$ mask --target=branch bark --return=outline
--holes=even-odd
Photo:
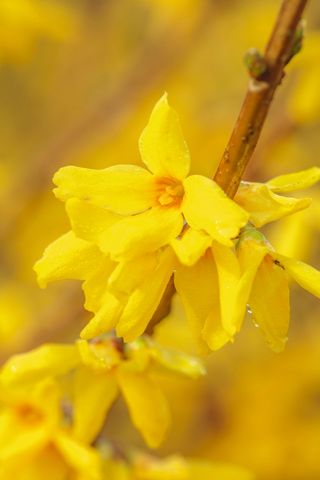
[[[237,190],[246,167],[251,158],[259,138],[275,92],[284,75],[284,69],[291,56],[296,38],[296,32],[303,12],[308,0],[283,0],[277,19],[264,53],[265,70],[258,79],[250,78],[249,86],[238,118],[215,175],[214,179],[223,189],[229,197],[233,198]]]

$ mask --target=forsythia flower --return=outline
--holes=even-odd
[[[86,299],[85,308],[95,313],[93,318],[81,333],[81,337],[89,339],[116,328],[118,335],[124,337],[126,341],[132,341],[142,334],[160,301],[177,261],[171,248],[161,249],[133,260],[123,261],[118,263],[111,261],[109,256],[105,255],[93,244],[76,237],[73,232],[69,232],[60,237],[46,249],[42,258],[35,266],[38,277],[39,284],[44,287],[48,281],[70,278],[84,280],[83,287]]]
[[[286,342],[290,316],[288,276],[293,278],[299,285],[320,299],[320,272],[312,267],[302,262],[277,253],[266,240],[263,235],[252,227],[246,227],[242,233],[236,247],[236,253],[231,249],[215,242],[194,262],[188,262],[189,258],[180,255],[180,263],[176,268],[174,275],[175,286],[184,307],[194,337],[203,353],[207,346],[214,351],[232,339],[240,329],[249,304],[254,321],[261,329],[270,347],[277,352],[283,350]]]
[[[140,137],[140,148],[142,159],[152,173],[140,167],[129,165],[116,166],[100,171],[74,167],[65,167],[59,170],[53,179],[58,187],[55,192],[58,197],[66,201],[66,206],[73,230],[77,237],[71,232],[61,237],[48,247],[43,257],[35,266],[40,285],[45,286],[47,281],[65,278],[74,278],[85,280],[83,287],[86,297],[86,308],[96,315],[80,335],[84,338],[91,338],[116,327],[117,334],[129,342],[142,334],[160,301],[177,262],[175,254],[189,258],[186,262],[195,262],[213,241],[232,247],[232,239],[247,222],[248,214],[225,195],[221,189],[213,180],[197,175],[187,176],[190,166],[190,156],[182,134],[177,115],[169,106],[165,94],[155,106],[148,124]],[[186,220],[188,228],[183,228]]]
[[[212,239],[232,247],[231,239],[237,236],[241,227],[247,223],[248,214],[227,196],[213,180],[199,175],[188,176],[190,168],[190,155],[182,133],[177,114],[168,104],[166,94],[155,105],[148,124],[143,131],[139,142],[141,157],[148,170],[134,165],[120,165],[100,170],[95,170],[70,166],[61,168],[54,176],[55,194],[60,200],[77,199],[90,203],[90,216],[86,206],[81,203],[72,204],[68,211],[72,225],[77,235],[77,224],[81,223],[87,231],[85,239],[97,244],[101,250],[115,260],[131,259],[156,250],[170,243],[180,235],[186,222],[190,228],[206,232]]]
[[[170,372],[195,378],[205,374],[204,368],[198,360],[187,355],[160,348],[151,339],[144,337],[131,344],[123,345],[115,337],[96,339],[89,343],[82,339],[74,345],[64,345],[52,344],[44,345],[28,353],[14,356],[3,367],[0,379],[6,386],[34,382],[45,377],[58,377],[73,371],[73,405],[74,435],[82,441],[92,442],[102,427],[109,409],[121,391],[129,410],[132,421],[150,447],[155,447],[160,444],[169,426],[170,416],[166,398],[154,379],[156,373],[166,373]]]
[[[85,308],[95,314],[81,333],[81,338],[90,339],[113,329],[126,341],[133,341],[143,333],[162,299],[170,278],[174,278],[175,288],[180,296],[196,341],[202,353],[217,349],[232,339],[239,329],[246,311],[246,306],[254,274],[258,268],[259,257],[252,255],[248,264],[240,265],[242,260],[234,254],[234,241],[249,218],[255,226],[261,226],[307,207],[311,203],[309,198],[296,199],[278,195],[312,186],[320,179],[320,169],[316,167],[300,172],[277,177],[264,184],[244,182],[236,195],[236,200],[245,210],[226,197],[215,182],[207,178],[195,175],[187,176],[190,164],[189,154],[183,138],[177,116],[163,96],[156,105],[140,140],[140,148],[142,159],[152,173],[140,167],[123,165],[108,168],[100,171],[74,167],[64,167],[53,177],[57,187],[55,194],[66,203],[66,209],[71,222],[72,231],[62,236],[50,245],[35,266],[40,286],[45,286],[48,281],[69,278],[84,280]]]
[[[242,182],[234,199],[250,214],[250,220],[253,225],[257,227],[261,227],[268,223],[279,219],[308,207],[311,202],[311,198],[295,198],[278,195],[278,193],[286,193],[304,189],[317,183],[320,179],[320,167],[313,167],[306,170],[290,174],[282,175],[274,178],[264,184],[248,182]]]
[[[102,466],[100,458],[97,452],[77,439],[62,413],[60,392],[56,384],[49,381],[44,381],[26,390],[1,388],[0,415],[0,480],[12,479],[19,480],[42,480],[46,478],[50,480],[74,479],[79,480],[102,480]]]
[[[238,267],[234,269],[234,280],[238,285],[238,307],[243,313],[248,302],[254,321],[261,329],[270,347],[277,352],[283,350],[286,342],[290,316],[288,277],[292,277],[298,284],[316,297],[320,298],[320,272],[304,262],[289,258],[274,251],[261,233],[252,228],[244,231],[238,243],[237,250]],[[239,330],[241,322],[235,328]]]

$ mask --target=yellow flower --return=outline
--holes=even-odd
[[[189,262],[190,256],[181,255],[174,276],[175,286],[183,305],[191,330],[201,352],[205,354],[208,347],[212,350],[217,350],[232,339],[240,329],[249,304],[254,322],[259,326],[271,348],[276,351],[282,351],[286,343],[290,314],[288,277],[292,277],[298,284],[320,299],[320,272],[305,263],[289,258],[274,251],[263,235],[252,227],[247,227],[240,235],[236,253],[231,249],[215,242],[203,252],[199,253],[195,262]],[[181,253],[186,251],[181,247]]]
[[[84,280],[83,287],[86,299],[85,307],[96,314],[81,332],[81,338],[89,339],[109,331],[115,328],[118,336],[123,337],[125,341],[132,341],[142,334],[161,300],[170,278],[173,274],[175,286],[182,300],[197,345],[202,353],[208,352],[208,348],[213,349],[219,348],[231,339],[236,332],[236,326],[244,313],[240,308],[237,295],[239,266],[232,249],[213,241],[208,234],[188,228],[180,238],[174,240],[172,247],[167,247],[132,260],[125,260],[117,263],[112,261],[93,244],[78,238],[71,232],[59,238],[47,248],[42,259],[35,266],[40,284],[45,287],[47,281],[69,278]]]
[[[239,263],[239,279],[238,300],[242,305],[242,312],[248,302],[255,323],[261,330],[271,348],[276,351],[282,351],[286,342],[290,316],[289,293],[289,277],[295,280],[298,284],[316,297],[320,298],[320,272],[312,267],[300,261],[278,254],[267,242],[262,234],[253,229],[248,229],[241,235],[237,249],[237,255]],[[240,330],[242,318],[235,329]]]
[[[303,189],[313,185],[320,180],[320,167],[313,167],[306,170],[277,177],[265,183],[260,183],[242,182],[238,191],[235,197],[235,201],[241,205],[250,215],[250,220],[256,227],[260,227],[268,223],[279,219],[308,207],[311,202],[311,198],[295,198],[278,195],[278,193],[286,193]]]
[[[81,334],[81,338],[89,339],[115,328],[118,336],[122,336],[127,341],[132,341],[142,334],[160,302],[179,257],[186,264],[194,264],[213,241],[232,247],[232,238],[237,236],[241,227],[247,222],[248,214],[225,195],[218,185],[208,178],[197,175],[187,176],[190,168],[190,156],[182,134],[177,115],[169,106],[165,94],[155,106],[148,124],[140,137],[140,148],[142,159],[150,171],[133,165],[120,165],[99,171],[75,167],[65,167],[59,170],[54,178],[57,188],[55,192],[59,199],[66,200],[66,209],[71,222],[72,231],[62,236],[49,246],[35,266],[40,286],[45,286],[48,281],[69,278],[84,280],[83,288],[86,296],[85,308],[96,314]]]
[[[49,380],[37,384],[27,389],[1,389],[0,424],[0,480],[6,480],[10,478],[17,480],[42,480],[46,478],[50,480],[60,480],[64,478],[71,478],[87,480],[102,480],[101,462],[98,453],[75,437],[71,429],[67,424],[68,419],[63,416],[60,392],[56,384]]]
[[[100,170],[96,170],[70,166],[61,168],[54,176],[54,182],[57,186],[55,193],[58,198],[64,201],[75,199],[79,202],[68,203],[67,210],[74,230],[77,235],[98,245],[102,251],[111,255],[114,260],[130,259],[154,251],[176,239],[181,234],[185,221],[193,230],[206,232],[211,238],[226,245],[232,246],[231,239],[237,236],[239,231],[247,222],[248,214],[225,195],[221,188],[211,179],[198,175],[188,176],[190,168],[190,155],[183,137],[177,114],[168,104],[166,94],[155,105],[149,121],[140,138],[139,145],[142,160],[148,169],[132,165],[120,165]]]
[[[71,222],[72,231],[53,242],[35,266],[40,285],[45,286],[46,282],[66,278],[82,279],[86,300],[85,307],[95,315],[81,333],[82,338],[89,339],[114,329],[126,342],[134,340],[144,332],[163,296],[169,281],[173,274],[176,289],[180,296],[197,342],[202,352],[218,349],[232,339],[239,329],[246,311],[246,303],[242,300],[249,295],[254,273],[263,259],[253,253],[248,264],[242,265],[233,250],[233,240],[247,221],[247,213],[227,197],[211,179],[195,175],[188,176],[190,159],[176,114],[168,105],[165,95],[156,105],[140,140],[141,155],[150,172],[138,166],[122,165],[99,171],[74,167],[64,167],[55,174],[56,195],[66,202],[66,209]],[[320,169],[315,167],[308,170],[275,178],[265,184],[245,183],[241,187],[235,199],[250,213],[250,218],[254,225],[263,225],[308,206],[311,199],[296,199],[278,195],[313,185],[320,177]]]
[[[80,339],[75,345],[62,345],[52,344],[44,345],[28,353],[12,357],[3,368],[0,379],[5,385],[28,384],[45,377],[62,376],[73,370],[73,430],[76,438],[87,443],[91,442],[101,429],[108,411],[120,391],[125,399],[132,421],[150,447],[155,448],[161,443],[170,423],[169,408],[165,397],[153,376],[158,373],[172,373],[197,378],[205,373],[203,365],[194,357],[161,348],[150,339],[144,337],[131,344],[123,345],[120,340],[112,337],[105,337],[89,342]]]
[[[174,268],[176,258],[171,248],[161,249],[133,260],[122,261],[117,263],[110,260],[110,257],[102,253],[94,244],[78,238],[70,231],[48,246],[43,256],[35,266],[40,286],[45,287],[47,282],[69,278],[74,279],[84,280],[83,287],[85,294],[85,308],[95,313],[93,318],[81,333],[81,337],[89,339],[116,328],[119,336],[123,336],[128,341],[132,341],[143,333],[161,299]]]

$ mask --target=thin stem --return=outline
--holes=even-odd
[[[233,198],[237,190],[246,167],[251,158],[259,138],[275,92],[284,75],[284,68],[290,59],[296,37],[296,31],[304,9],[308,0],[283,0],[274,28],[266,47],[263,59],[265,63],[266,69],[258,79],[250,78],[249,86],[238,118],[215,175],[214,179],[223,189],[229,197]]]

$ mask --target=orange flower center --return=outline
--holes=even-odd
[[[182,183],[175,179],[162,177],[157,180],[156,188],[157,196],[157,201],[161,206],[172,207],[180,207],[183,197],[184,193],[184,189]]]
[[[24,422],[31,425],[36,424],[42,421],[43,417],[43,416],[42,412],[41,412],[33,406],[29,404],[25,403],[19,405],[17,405],[15,409],[16,413],[21,419]]]

